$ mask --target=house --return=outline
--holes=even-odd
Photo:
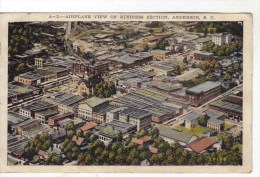
[[[191,112],[183,116],[178,119],[180,123],[184,123],[185,124],[185,128],[190,129],[191,129],[198,125],[198,120],[200,116],[201,115],[195,112]]]
[[[136,138],[132,138],[131,142],[134,144],[142,145],[147,143],[148,142],[149,142],[153,139],[147,135],[146,135],[143,137],[138,139]]]
[[[43,150],[39,150],[38,153],[39,156],[43,159],[47,159],[48,158],[48,154],[44,151]]]
[[[86,144],[86,140],[84,138],[76,136],[75,134],[72,138],[73,143],[74,142],[79,146],[84,146]]]
[[[158,148],[156,148],[151,146],[150,145],[149,150],[152,154],[157,154],[158,152]]]
[[[188,144],[189,144],[197,139],[198,138],[194,135],[189,133],[174,129],[169,126],[162,124],[161,123],[158,127],[159,132],[159,136],[163,138],[166,141],[171,144],[173,143],[177,143],[177,142],[184,146]]]
[[[88,120],[93,120],[93,112],[97,111],[106,107],[109,105],[109,101],[110,100],[101,98],[95,97],[91,97],[93,98],[88,99],[80,104],[79,103],[78,110],[78,114],[79,118],[80,118]]]
[[[121,132],[117,130],[114,130],[112,127],[108,126],[109,127],[105,127],[100,130],[98,134],[99,138],[99,140],[100,140],[106,145],[104,146],[108,146],[111,141],[112,143],[112,141],[117,139],[119,135],[120,137],[121,133]]]
[[[203,137],[199,139],[198,139],[195,141],[185,146],[187,150],[198,153],[203,153],[207,151],[207,149],[212,148],[214,144],[218,142],[218,139],[211,137]]]

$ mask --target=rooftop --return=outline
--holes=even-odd
[[[150,115],[151,114],[147,111],[140,109],[130,107],[126,109],[121,112],[120,114],[124,115],[128,115],[134,118],[141,119],[142,119]]]
[[[200,116],[201,115],[195,112],[191,112],[187,114],[182,117],[180,117],[184,120],[195,120],[199,118]]]
[[[191,88],[187,89],[187,91],[197,93],[199,94],[200,93],[206,92],[215,88],[221,86],[221,82],[220,82],[207,81],[203,83],[195,86]]]
[[[159,134],[162,136],[178,141],[186,143],[189,143],[191,139],[194,135],[192,134],[181,131],[175,130],[173,129],[169,126],[162,124],[161,123],[158,127],[159,131]]]
[[[76,95],[63,92],[59,92],[57,93],[56,93],[52,95],[51,94],[51,99],[53,99],[56,103],[68,106],[70,106],[84,99],[84,97]]]
[[[48,109],[54,107],[55,105],[48,103],[40,101],[33,103],[30,105],[23,107],[21,108],[24,109],[35,112],[38,111],[40,111]]]
[[[206,149],[214,144],[218,141],[216,138],[208,137],[205,137],[201,138],[187,145],[186,147],[189,147],[194,151],[198,153]]]
[[[106,102],[108,102],[108,99],[96,97],[91,97],[93,98],[88,99],[83,102],[83,105],[85,103],[89,105],[90,107],[94,107]]]
[[[88,123],[81,127],[80,128],[81,131],[85,131],[90,130],[96,127],[98,125],[94,122],[89,122],[91,123]]]

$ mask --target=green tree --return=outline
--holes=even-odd
[[[199,125],[203,126],[207,126],[207,122],[209,118],[207,115],[208,114],[205,114],[200,116],[198,121]]]
[[[163,39],[162,39],[158,41],[157,41],[155,45],[155,49],[158,49],[165,50],[166,47],[169,46],[169,42],[167,40]]]
[[[231,77],[229,73],[225,73],[223,77],[224,80],[227,81],[231,79]]]
[[[148,44],[144,44],[144,47],[143,45],[144,52],[148,52],[150,48]]]

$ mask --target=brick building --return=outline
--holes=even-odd
[[[221,94],[221,83],[219,82],[207,81],[203,83],[193,87],[186,90],[186,94],[188,101],[190,101],[192,106],[198,107],[199,106],[216,97]]]

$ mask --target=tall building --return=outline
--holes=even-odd
[[[221,46],[225,44],[229,44],[231,42],[232,36],[231,34],[223,33],[216,33],[218,34],[213,34],[212,37],[212,42],[217,45]]]

